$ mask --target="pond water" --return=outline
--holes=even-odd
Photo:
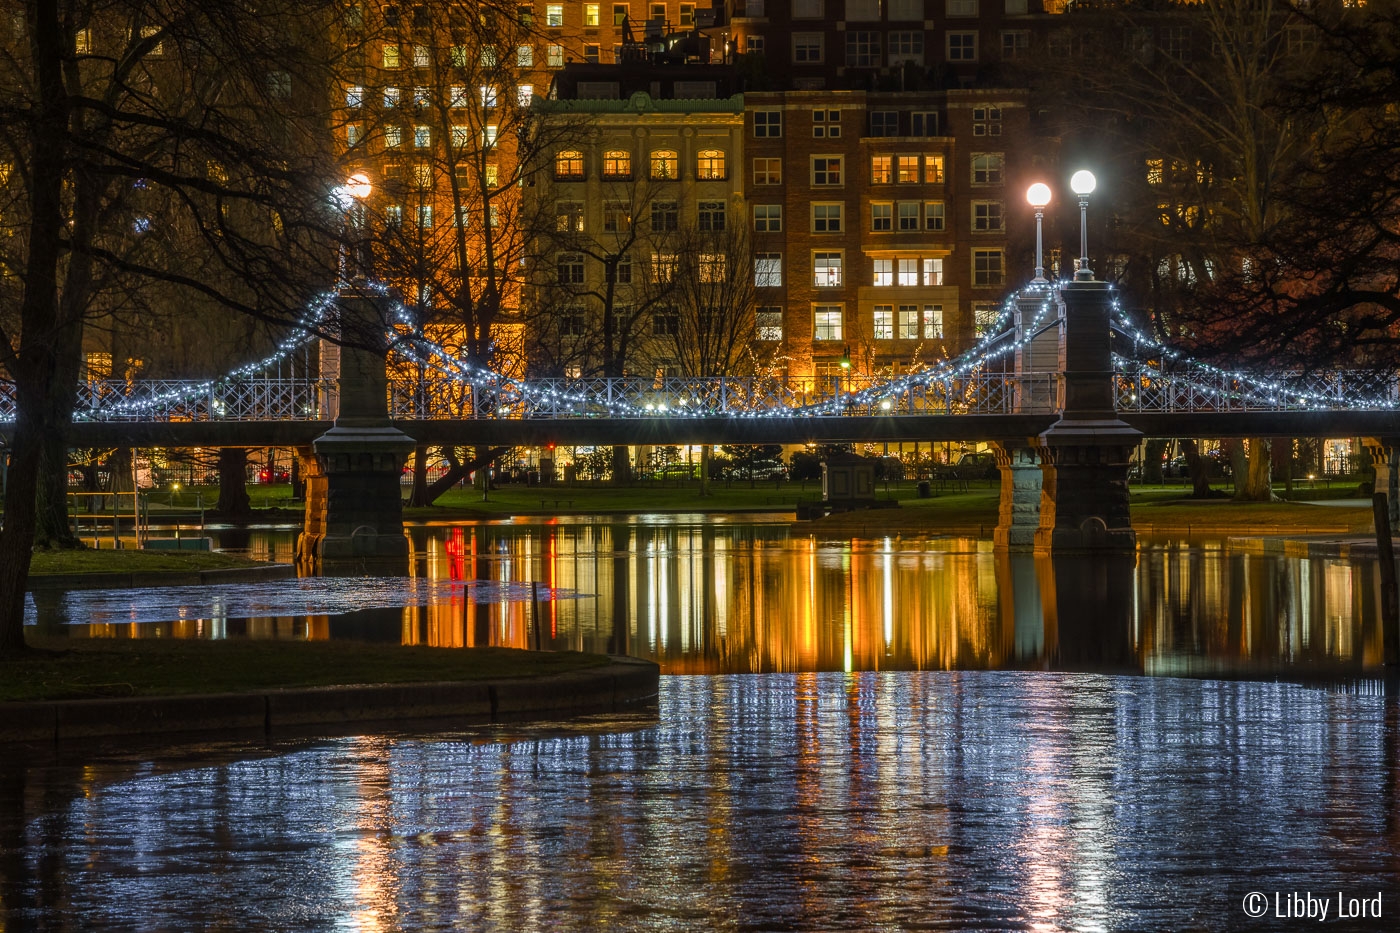
[[[624,716],[248,744],[214,741],[152,747],[116,742],[0,756],[0,929],[595,930],[1273,930],[1303,926],[1302,911],[1326,901],[1330,929],[1392,929],[1400,902],[1400,683],[1382,673],[1373,564],[1244,555],[1209,542],[1147,541],[1134,560],[1066,562],[997,554],[975,539],[813,538],[776,523],[663,519],[612,523],[502,524],[414,529],[413,578],[331,578],[240,586],[41,595],[33,623],[77,637],[367,638],[439,645],[507,644],[617,651],[658,659],[665,675],[656,710]],[[271,531],[245,545],[280,558],[291,538]],[[1376,903],[1384,916],[1336,918]]]
[[[613,523],[486,524],[414,528],[413,578],[352,577],[198,587],[41,594],[31,616],[44,629],[89,637],[363,638],[442,646],[502,645],[629,654],[657,660],[665,673],[710,673],[1019,668],[1189,674],[1349,676],[1377,671],[1384,660],[1376,612],[1379,582],[1373,563],[1257,555],[1226,549],[1219,541],[1145,541],[1135,559],[1056,559],[994,552],[988,542],[969,538],[823,537],[792,531],[786,522],[717,522],[661,517]],[[293,533],[269,531],[236,540],[253,553],[289,560]]]

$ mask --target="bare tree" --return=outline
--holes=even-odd
[[[66,441],[80,369],[85,321],[98,307],[121,305],[102,284],[119,283],[122,291],[233,311],[282,327],[292,326],[311,295],[328,281],[331,231],[326,200],[334,165],[323,107],[328,92],[324,32],[329,3],[223,4],[61,1],[4,5],[5,19],[17,28],[0,55],[0,80],[8,105],[0,111],[0,162],[4,167],[6,222],[13,225],[2,262],[21,279],[8,286],[16,299],[0,317],[0,365],[13,381],[17,408],[0,546],[0,656],[23,651],[23,597],[38,520],[37,495],[42,477],[66,474]]]

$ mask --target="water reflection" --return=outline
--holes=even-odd
[[[424,735],[373,735],[189,761],[73,750],[74,761],[0,760],[0,926],[38,930],[119,929],[599,930],[792,929],[1105,930],[1268,929],[1240,911],[1248,890],[1383,893],[1392,904],[1400,881],[1395,702],[1286,684],[992,672],[924,672],[665,678],[656,720],[598,718],[589,723]]]
[[[504,645],[630,654],[656,659],[667,673],[706,673],[1010,668],[1162,674],[1265,674],[1282,671],[1332,676],[1374,671],[1384,662],[1377,618],[1378,582],[1373,563],[1244,554],[1211,543],[1164,541],[1144,544],[1136,557],[1055,559],[997,552],[978,539],[822,538],[792,533],[786,523],[632,522],[530,525],[491,524],[413,529],[413,580],[337,579],[334,605],[284,605],[277,616],[236,619],[227,611],[200,618],[197,601],[178,613],[154,597],[104,593],[111,606],[93,610],[91,596],[42,596],[37,617],[47,625],[100,619],[73,632],[103,637],[154,634],[188,637],[369,637],[438,646]]]

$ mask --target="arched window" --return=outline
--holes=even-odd
[[[555,178],[562,180],[579,180],[584,178],[583,156],[581,152],[576,150],[562,150],[556,155]]]
[[[608,178],[615,179],[630,179],[632,174],[631,159],[631,153],[625,150],[608,150],[604,152],[603,169],[603,175]]]
[[[679,178],[679,162],[678,153],[673,150],[653,150],[650,157],[651,179],[665,179],[674,180]]]
[[[698,152],[697,159],[697,178],[701,180],[722,180],[726,178],[726,159],[724,151],[716,149],[705,149]]]

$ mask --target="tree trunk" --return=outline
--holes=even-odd
[[[1193,438],[1182,438],[1180,442],[1188,467],[1192,483],[1192,499],[1206,499],[1211,497],[1212,493],[1209,481],[1209,461],[1200,455],[1197,441]]]
[[[612,460],[611,469],[613,485],[630,485],[632,478],[632,472],[629,448],[625,445],[617,445],[612,447]]]
[[[246,448],[221,448],[219,454],[219,487],[218,510],[224,518],[237,520],[251,517],[251,503],[246,484],[248,452]]]
[[[0,535],[0,658],[15,657],[26,650],[24,623],[25,598],[37,521],[37,492],[44,437],[62,432],[71,419],[75,396],[73,382],[62,382],[63,363],[56,356],[74,342],[69,330],[77,325],[79,346],[82,326],[63,315],[57,289],[67,223],[63,202],[63,185],[71,163],[68,154],[68,103],[61,72],[65,51],[56,4],[39,3],[25,5],[33,29],[30,46],[36,105],[23,122],[30,151],[28,253],[24,269],[18,340],[5,346],[17,350],[6,362],[15,386],[16,414],[5,498],[5,519]]]
[[[1154,438],[1146,441],[1144,445],[1143,476],[1144,483],[1159,485],[1164,483],[1163,464],[1163,457],[1167,444],[1167,440]]]
[[[1239,501],[1272,501],[1270,443],[1264,438],[1251,438],[1244,442],[1248,453],[1242,453],[1240,458],[1243,462],[1243,471],[1236,476],[1236,492],[1235,499]]]
[[[63,431],[45,433],[41,443],[36,509],[35,547],[47,549],[77,549],[85,547],[74,535],[69,519],[68,502],[68,445]]]
[[[699,489],[700,498],[712,495],[709,475],[712,446],[707,444],[701,446]]]
[[[411,507],[425,507],[432,504],[428,496],[427,472],[428,456],[428,448],[422,445],[415,447],[413,472],[410,496],[407,505]]]
[[[426,504],[431,505],[445,492],[464,479],[471,473],[494,461],[507,451],[508,447],[478,448],[481,454],[466,461],[461,461],[455,448],[445,447],[443,453],[449,464],[449,469],[442,477],[427,486],[426,495]]]

